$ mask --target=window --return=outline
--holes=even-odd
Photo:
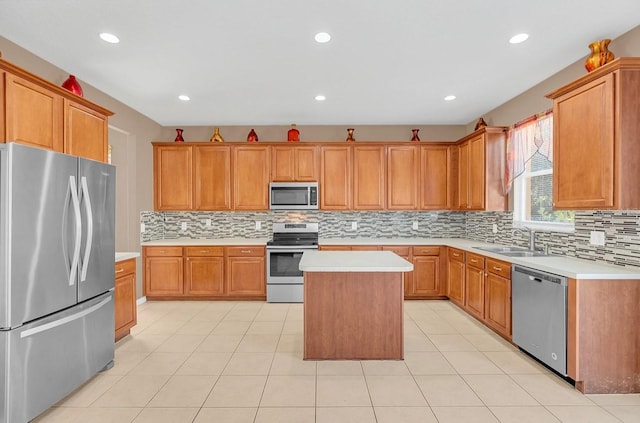
[[[551,113],[546,113],[539,117],[533,118],[525,123],[518,125],[510,131],[508,150],[508,169],[511,176],[513,188],[513,213],[515,226],[523,225],[533,229],[559,231],[572,231],[574,227],[574,211],[554,211],[552,207],[553,183],[553,121]]]

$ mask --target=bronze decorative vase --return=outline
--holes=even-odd
[[[587,58],[585,62],[585,67],[588,72],[590,72],[603,65],[611,61],[615,58],[614,54],[608,50],[608,46],[611,41],[610,39],[604,39],[591,43],[589,46],[591,53]]]
[[[354,128],[348,128],[347,131],[348,134],[346,140],[347,142],[351,142],[355,141],[354,134],[353,136]]]
[[[224,140],[219,131],[219,129],[218,127],[214,127],[214,132],[211,138],[210,139],[211,142],[224,142]]]

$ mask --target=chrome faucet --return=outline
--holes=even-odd
[[[516,234],[514,233],[520,233],[523,237],[524,235],[524,230],[528,231],[529,239],[529,250],[531,251],[535,251],[536,249],[536,243],[535,236],[536,232],[533,229],[523,226],[519,228],[514,228],[512,231],[512,235]]]

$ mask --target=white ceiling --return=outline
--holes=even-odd
[[[590,41],[618,36],[640,24],[640,0],[548,0],[526,1],[502,0],[315,0],[216,0],[0,0],[0,35],[8,39],[132,107],[162,125],[225,125],[348,124],[466,124],[588,54]],[[110,45],[97,38],[104,30],[120,36],[121,44]],[[508,38],[522,31],[530,34],[529,40],[519,45],[509,45]],[[327,31],[334,37],[328,44],[317,44],[312,37],[319,31]],[[176,99],[179,94],[188,94],[192,100],[185,103]],[[445,103],[443,96],[455,93],[457,100]],[[313,97],[323,93],[328,100],[318,103]]]

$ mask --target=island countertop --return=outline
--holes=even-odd
[[[413,264],[390,251],[305,251],[299,263],[299,269],[308,272],[407,272],[413,270]]]

